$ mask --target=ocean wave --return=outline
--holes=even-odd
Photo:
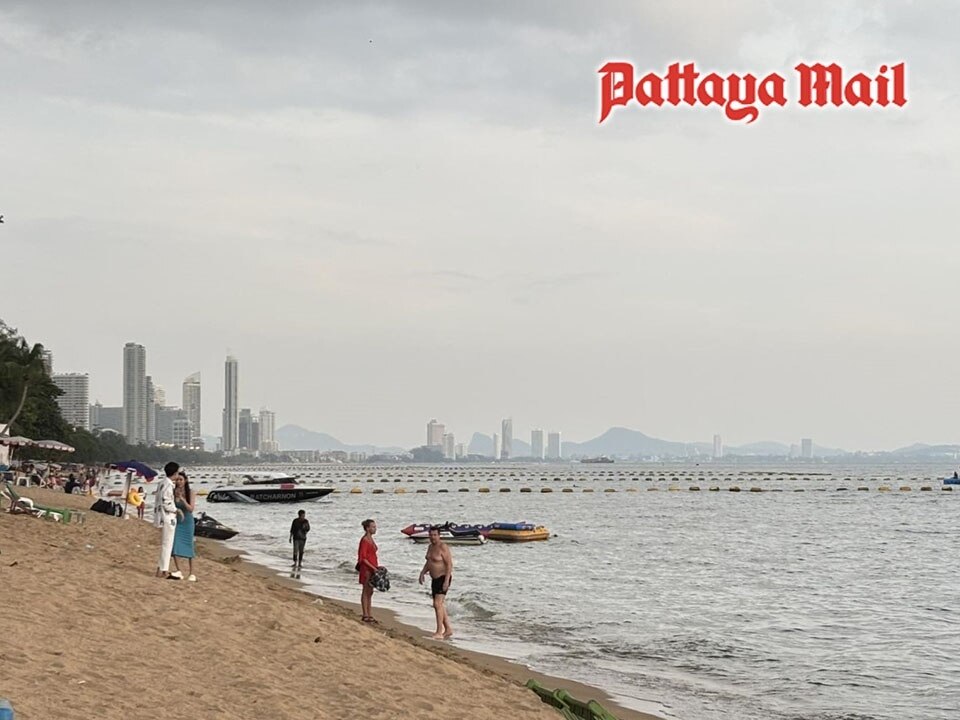
[[[468,592],[458,598],[451,603],[458,609],[465,610],[470,618],[476,620],[481,621],[490,620],[497,616],[497,612],[487,607],[482,603],[478,594]]]

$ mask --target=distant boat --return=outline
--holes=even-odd
[[[275,503],[294,503],[315,500],[334,492],[332,487],[316,485],[307,485],[299,482],[296,477],[282,473],[265,472],[240,474],[239,482],[218,486],[209,491],[206,498],[208,502]]]
[[[947,478],[943,479],[943,485],[960,485],[960,477],[954,476],[955,477]]]
[[[606,455],[592,458],[586,458],[579,460],[583,464],[611,464],[615,461]]]
[[[438,526],[441,540],[449,545],[483,545],[487,539],[486,534],[490,531],[490,526],[461,526],[451,523]],[[430,524],[411,524],[400,531],[416,543],[422,544],[429,542]]]

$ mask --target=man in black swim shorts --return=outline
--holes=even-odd
[[[453,572],[453,563],[452,554],[449,547],[441,540],[439,527],[433,525],[429,532],[429,544],[426,554],[425,563],[419,577],[419,583],[423,585],[425,576],[429,574],[431,578],[431,593],[437,622],[436,631],[432,637],[436,639],[450,639],[453,635],[453,630],[445,606],[445,598],[449,588]]]

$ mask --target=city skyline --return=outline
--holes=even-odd
[[[958,441],[960,392],[947,359],[960,355],[952,293],[960,258],[953,236],[953,189],[960,145],[953,123],[960,56],[937,3],[636,3],[587,5],[560,0],[545,14],[518,3],[479,25],[474,6],[413,2],[368,13],[363,6],[297,6],[284,13],[247,3],[241,28],[226,9],[118,10],[111,5],[24,4],[4,18],[8,102],[0,108],[5,174],[1,232],[6,265],[17,268],[5,290],[3,318],[31,339],[46,341],[64,371],[89,373],[91,398],[120,406],[118,348],[132,338],[148,348],[150,376],[172,396],[188,372],[201,371],[207,385],[201,425],[206,435],[222,434],[220,383],[225,348],[242,360],[244,406],[262,398],[284,421],[348,438],[411,447],[423,443],[423,419],[438,413],[451,428],[494,428],[506,412],[515,416],[514,438],[527,438],[531,427],[561,427],[567,437],[590,437],[610,426],[637,428],[663,436],[707,440],[719,432],[728,445],[814,436],[825,445],[866,450]],[[600,66],[616,58],[653,71],[687,60],[722,73],[780,71],[819,57],[874,75],[880,61],[906,61],[908,104],[899,110],[769,108],[751,125],[729,122],[714,108],[624,108],[598,126]],[[50,275],[51,259],[96,288],[82,301],[96,308],[97,323],[76,321],[56,298],[37,297],[35,278]],[[114,302],[107,286],[119,284],[117,270],[190,297],[188,314],[167,302]]]

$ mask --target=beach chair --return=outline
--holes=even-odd
[[[19,511],[28,513],[38,517],[51,519],[55,521],[68,523],[71,522],[71,511],[64,508],[55,508],[36,504],[32,499],[20,496],[14,489],[10,482],[5,482],[6,495],[9,499],[11,504],[10,510],[13,512]]]

